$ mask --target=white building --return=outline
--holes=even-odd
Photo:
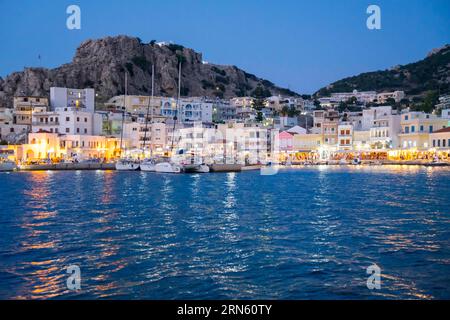
[[[44,109],[34,111],[32,117],[32,132],[47,131],[45,132],[77,135],[93,135],[96,130],[98,133],[98,129],[94,130],[94,128],[101,127],[101,119],[94,115],[94,113],[89,111],[81,111],[80,109],[64,107],[66,108],[57,108],[52,111],[47,111]]]
[[[353,126],[351,123],[347,122],[341,122],[338,126],[338,142],[339,150],[348,150],[352,149],[353,143]]]
[[[233,120],[237,118],[237,110],[236,106],[230,103],[230,101],[222,99],[214,99],[212,100],[207,100],[208,102],[212,102],[212,111],[212,121],[217,123],[218,122],[225,122],[231,120]]]
[[[180,100],[179,107],[181,114],[181,121],[184,123],[191,123],[199,121],[204,122],[212,122],[213,110],[213,103],[202,99],[196,98],[185,98]]]
[[[211,101],[200,98],[186,98],[180,99],[177,106],[177,100],[173,98],[161,98],[161,116],[168,117],[166,118],[172,119],[177,115],[177,120],[183,123],[191,123],[199,121],[204,122],[212,122],[213,118],[213,104]],[[178,119],[179,115],[182,118]]]
[[[450,110],[450,95],[444,95],[439,97],[439,105],[438,103],[435,107],[435,109],[439,111],[439,110],[443,110],[447,109],[447,113],[448,115],[448,110]]]
[[[162,151],[162,149],[166,147],[167,139],[166,124],[161,122],[149,122],[145,125],[145,118],[143,117],[133,118],[131,122],[130,119],[124,122],[123,127],[123,146],[130,149],[143,149],[147,150],[151,149],[154,151]]]
[[[404,97],[405,99],[405,93],[402,91],[393,91],[395,92],[390,92],[378,93],[377,96],[377,102],[380,103],[384,103],[388,102],[389,99],[393,99],[396,102],[400,102]]]
[[[290,128],[298,125],[298,118],[296,117],[280,116],[279,118],[279,122],[277,122],[274,124],[276,129],[277,128],[282,129],[286,128]]]
[[[360,92],[357,90],[353,90],[352,92],[334,93],[331,94],[331,101],[334,102],[345,102],[354,97],[356,98],[358,102],[367,103],[375,101],[377,98],[377,93],[374,91],[364,91]]]
[[[441,117],[445,119],[450,119],[450,109],[443,109],[441,113]]]
[[[73,108],[90,112],[94,112],[95,108],[95,93],[94,89],[86,88],[88,89],[78,89],[55,87],[50,87],[50,104],[53,109],[58,108]]]

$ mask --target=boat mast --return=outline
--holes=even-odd
[[[180,117],[179,106],[179,102],[181,91],[181,60],[179,63],[178,86],[178,90],[176,106],[176,113],[173,119],[174,121],[173,131],[172,133],[171,152],[173,152],[174,136],[176,124],[177,122],[181,123]]]
[[[121,128],[120,145],[120,156],[122,156],[122,144],[123,138],[124,122],[126,107],[127,88],[127,73],[125,70],[125,90],[123,107],[122,114],[122,123]]]
[[[177,108],[178,122],[181,123],[181,115],[179,103],[181,92],[181,60],[179,63],[179,67],[178,84],[178,89],[177,104]]]
[[[143,152],[145,157],[145,148],[147,136],[148,124],[148,120],[149,116],[150,108],[152,105],[153,98],[154,92],[154,66],[152,63],[151,87],[151,95],[147,108],[145,123],[144,139],[143,148]],[[152,145],[150,142],[150,156],[152,156]]]

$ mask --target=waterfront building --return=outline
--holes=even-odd
[[[31,126],[32,119],[32,115],[35,109],[49,108],[48,105],[48,100],[46,97],[36,96],[17,96],[13,98],[13,123],[20,125],[26,125]]]
[[[89,112],[94,112],[95,108],[95,93],[94,89],[89,88],[83,89],[79,89],[56,87],[50,87],[50,105],[52,109],[61,108],[73,108],[77,110]]]
[[[157,121],[145,123],[145,117],[130,117],[123,123],[123,134],[122,138],[126,141],[127,148],[134,149],[139,149],[143,150],[145,141],[145,150],[149,150],[162,152],[166,145],[166,124],[162,122],[157,122]],[[120,136],[116,135],[114,136],[118,137]]]
[[[351,150],[353,145],[353,125],[349,122],[340,122],[337,129],[338,133],[338,149],[341,150]]]
[[[299,152],[309,152],[318,150],[323,144],[323,135],[318,133],[313,133],[309,134],[303,133],[299,133],[301,134],[295,134],[293,137],[293,149]]]
[[[58,107],[49,111],[44,108],[35,108],[32,117],[32,132],[46,131],[52,133],[58,133],[82,135],[93,135],[95,127],[99,128],[101,119],[97,117],[94,117],[94,113],[83,108],[63,107]]]
[[[400,122],[401,116],[396,114],[392,114],[392,110],[387,107],[377,107],[382,108],[382,112],[375,112],[372,124],[370,128],[371,145],[373,149],[377,149],[396,148],[399,146],[398,135],[401,130]]]
[[[370,130],[354,130],[353,133],[353,150],[358,150],[356,151],[363,150],[370,150],[371,146],[370,145],[371,142],[370,137],[371,133]]]
[[[430,147],[429,142],[429,134],[433,132],[449,126],[449,119],[440,118],[435,115],[429,114],[422,112],[408,112],[402,114],[400,122],[401,128],[401,132],[398,134],[399,138],[399,144],[400,148],[407,149],[409,148],[426,149]]]
[[[317,134],[323,134],[323,124],[326,111],[322,110],[315,110],[313,113],[313,127],[311,128],[311,132]]]
[[[266,161],[270,153],[271,147],[275,148],[278,146],[272,146],[272,138],[275,133],[274,133],[262,124],[249,122],[245,123],[239,122],[231,122],[231,121],[225,124],[217,124],[217,137],[223,142],[223,157],[226,163],[246,163],[253,164]]]
[[[339,119],[339,114],[337,111],[331,110],[326,112],[325,112],[322,125],[323,129],[323,137],[324,145],[331,147],[335,146],[338,142],[338,131]]]
[[[278,134],[279,143],[279,149],[281,152],[285,152],[292,151],[293,149],[293,135],[289,133],[287,131],[283,131]]]
[[[67,135],[41,131],[29,134],[29,143],[22,146],[22,162],[48,159],[49,160],[76,159],[80,161],[94,158],[107,160],[118,156],[120,151],[118,138],[113,137],[81,135]]]
[[[11,133],[11,128],[13,133],[14,132],[13,115],[12,111],[10,108],[0,107],[0,141],[5,140],[7,136]],[[25,129],[26,131],[26,126]]]
[[[433,148],[440,149],[446,149],[450,150],[450,127],[445,127],[447,128],[440,129],[433,132],[429,134],[429,146]]]
[[[373,125],[375,120],[379,118],[387,117],[388,115],[392,114],[392,107],[390,106],[380,106],[376,107],[372,107],[362,110],[361,130],[369,130]]]

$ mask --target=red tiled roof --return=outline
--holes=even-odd
[[[439,133],[450,132],[450,127],[447,127],[433,132],[434,133]]]

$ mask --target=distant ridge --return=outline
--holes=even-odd
[[[387,91],[403,90],[408,96],[423,96],[429,91],[435,90],[442,94],[446,94],[450,93],[450,46],[448,44],[440,48],[434,49],[423,60],[401,66],[396,66],[388,70],[363,73],[359,75],[345,78],[335,82],[319,90],[314,94],[317,96],[326,96],[335,92],[349,92],[356,89],[360,91],[375,90],[380,92]]]

